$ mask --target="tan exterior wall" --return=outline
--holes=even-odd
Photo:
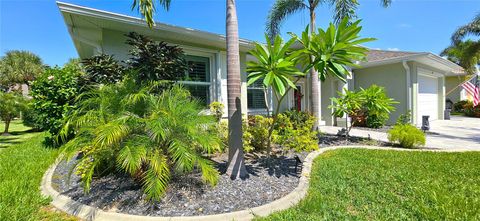
[[[400,115],[406,113],[408,107],[407,104],[407,93],[406,72],[405,67],[403,67],[402,63],[398,63],[394,64],[380,66],[354,70],[354,89],[367,88],[374,84],[384,87],[386,89],[388,96],[394,99],[399,103],[394,105],[396,110],[390,114],[390,118],[386,124],[394,124]]]
[[[466,79],[462,76],[457,76],[453,77],[446,77],[445,80],[446,81],[445,88],[447,93],[450,92],[449,94],[446,94],[446,98],[451,100],[454,104],[455,103],[461,100],[461,95],[462,87],[457,85],[459,85]]]

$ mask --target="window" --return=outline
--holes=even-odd
[[[210,101],[210,83],[211,85],[210,76],[210,60],[208,57],[204,57],[188,55],[186,59],[189,68],[184,79],[181,83],[185,86],[185,88],[189,90],[192,96],[198,99],[203,102],[207,106]]]
[[[247,92],[247,103],[248,109],[264,109],[266,108],[264,91],[263,84],[263,79],[259,79],[248,87]]]

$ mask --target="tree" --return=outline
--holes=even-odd
[[[244,162],[243,143],[242,137],[243,133],[242,128],[241,95],[240,62],[239,56],[238,23],[235,0],[226,0],[226,25],[227,69],[227,83],[229,127],[229,153],[227,173],[233,179],[246,177],[247,173]],[[133,2],[132,9],[137,9],[144,16],[149,27],[152,28],[154,24],[153,15],[155,11],[154,0],[134,0]],[[158,0],[160,4],[164,9],[168,10],[171,2],[170,0]]]
[[[8,88],[9,88],[16,84],[25,84],[29,85],[29,82],[32,81],[43,72],[44,67],[42,61],[40,57],[30,52],[26,51],[13,50],[8,52],[0,59],[0,84]]]
[[[463,67],[466,72],[471,75],[476,73],[476,66],[480,64],[480,41],[467,40],[465,41],[461,41],[451,45],[442,51],[440,55],[442,56],[446,56],[448,60],[449,60]]]
[[[269,13],[266,26],[266,29],[271,39],[278,34],[279,34],[281,26],[288,16],[304,10],[308,10],[310,19],[310,31],[312,34],[315,30],[316,12],[317,7],[322,4],[328,4],[334,7],[334,18],[337,25],[344,18],[355,18],[355,10],[358,5],[358,0],[325,0],[327,1],[319,0],[276,0]],[[311,110],[313,115],[318,119],[314,127],[318,127],[318,120],[320,120],[320,112],[319,114],[320,106],[319,102],[320,100],[320,85],[318,81],[318,71],[314,68],[310,70],[311,92]],[[381,0],[384,7],[388,7],[392,0]]]
[[[5,128],[3,134],[4,136],[9,135],[9,127],[11,122],[14,118],[19,116],[20,112],[25,109],[26,104],[24,99],[22,95],[12,92],[7,93],[5,92],[0,92],[0,119],[4,122],[5,126]]]
[[[453,44],[457,44],[461,42],[463,40],[469,35],[478,36],[480,36],[480,12],[471,22],[465,25],[458,28],[451,37]]]
[[[278,34],[272,44],[268,35],[266,33],[265,37],[268,44],[264,45],[256,42],[255,49],[248,52],[255,57],[257,61],[251,61],[247,63],[248,80],[248,85],[255,83],[257,81],[262,80],[263,86],[268,89],[272,89],[274,97],[276,100],[277,104],[280,104],[292,88],[296,88],[295,83],[305,74],[296,68],[297,62],[296,63],[297,54],[290,51],[290,48],[297,38],[292,38],[284,44],[282,39]],[[267,155],[270,156],[271,146],[272,134],[276,125],[277,119],[281,105],[277,105],[275,110],[273,113],[273,121],[269,126],[267,140]]]

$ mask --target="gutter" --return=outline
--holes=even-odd
[[[408,60],[403,60],[402,62],[404,69],[405,67],[406,75],[406,80],[407,98],[407,110],[412,111],[411,94],[411,71],[409,66],[408,65]],[[410,120],[413,121],[413,119]],[[412,115],[413,117],[413,112]]]

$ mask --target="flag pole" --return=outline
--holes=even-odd
[[[477,68],[477,73],[473,74],[473,76],[467,80],[464,81],[455,87],[445,94],[445,96],[447,96],[454,91],[459,87],[465,83],[473,79],[474,77],[479,76],[480,76],[480,72],[478,70],[478,66]]]

